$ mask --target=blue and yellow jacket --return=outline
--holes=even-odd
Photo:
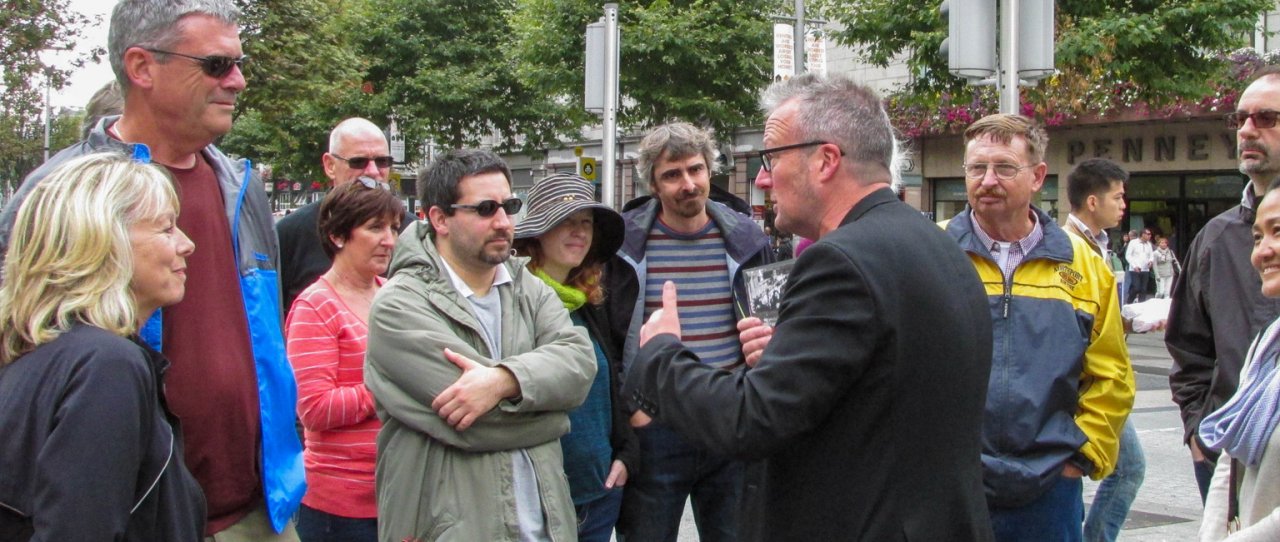
[[[993,357],[987,395],[983,432],[984,484],[989,502],[998,506],[1020,506],[1031,502],[1056,482],[1063,466],[1070,460],[1096,480],[1111,474],[1117,461],[1119,434],[1133,404],[1135,385],[1124,337],[1114,277],[1107,265],[1083,240],[1068,234],[1039,209],[1031,208],[1045,236],[1026,256],[1007,283],[997,263],[974,232],[969,208],[942,226],[971,258],[986,290],[993,323]]]

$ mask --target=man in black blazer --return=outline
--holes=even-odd
[[[738,324],[749,369],[730,372],[707,367],[681,345],[674,285],[664,287],[663,307],[641,330],[642,349],[625,376],[623,393],[637,410],[631,423],[642,426],[655,417],[711,451],[757,460],[748,471],[740,533],[745,540],[991,540],[981,477],[980,446],[982,414],[992,351],[991,328],[984,292],[971,263],[941,229],[898,199],[891,188],[895,143],[887,117],[874,92],[845,78],[806,75],[773,85],[763,99],[768,113],[758,187],[771,191],[778,227],[818,241],[801,255],[788,280],[775,329],[749,317]]]

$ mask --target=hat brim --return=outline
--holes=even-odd
[[[617,252],[622,244],[624,235],[624,221],[618,213],[605,205],[594,201],[572,200],[543,207],[538,213],[527,216],[517,224],[514,233],[515,239],[537,238],[553,229],[570,216],[579,211],[588,209],[593,210],[595,230],[592,243],[592,252],[599,254],[606,258]]]

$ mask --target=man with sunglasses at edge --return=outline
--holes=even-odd
[[[1043,158],[1049,141],[1046,131],[1035,121],[1022,115],[996,114],[979,119],[964,131],[964,171],[969,206],[943,226],[967,254],[985,287],[993,329],[994,348],[982,432],[983,481],[996,542],[1052,540],[1066,542],[1083,540],[1082,475],[1099,480],[1109,475],[1116,466],[1120,433],[1134,401],[1135,384],[1123,332],[1115,278],[1106,262],[1081,238],[1067,233],[1031,200],[1041,188],[1048,170]]]
[[[1174,363],[1169,378],[1174,400],[1179,406],[1184,426],[1184,440],[1189,448],[1201,497],[1205,497],[1218,456],[1205,448],[1197,435],[1202,418],[1221,407],[1236,391],[1244,358],[1253,338],[1280,313],[1280,301],[1262,296],[1260,278],[1249,263],[1253,244],[1252,228],[1257,205],[1269,184],[1280,174],[1280,126],[1276,126],[1280,110],[1280,68],[1272,66],[1259,70],[1240,98],[1236,111],[1227,115],[1228,127],[1236,130],[1239,171],[1249,177],[1240,204],[1211,219],[1198,233],[1189,248],[1183,272],[1175,279],[1165,341]]]
[[[535,541],[576,540],[577,518],[564,472],[559,438],[569,431],[568,412],[584,402],[596,372],[596,357],[582,327],[575,327],[557,294],[526,268],[527,259],[512,257],[513,217],[523,205],[512,193],[509,167],[489,150],[456,150],[443,153],[418,175],[417,192],[429,220],[414,222],[398,239],[390,267],[391,278],[375,297],[370,314],[364,381],[376,400],[376,411],[383,425],[378,436],[376,475],[379,540]]]
[[[331,132],[327,151],[321,158],[324,172],[330,181],[329,190],[362,177],[369,188],[389,188],[387,181],[393,162],[386,137],[380,128],[366,119],[355,117],[341,121]],[[295,298],[332,266],[332,260],[324,251],[319,238],[317,225],[320,200],[301,207],[278,221],[275,227],[280,243],[280,273],[284,295],[284,309],[288,313]],[[418,218],[407,209],[401,221],[401,232]]]
[[[207,502],[206,536],[213,541],[297,541],[291,520],[305,491],[303,460],[295,426],[296,389],[291,368],[285,357],[277,264],[278,249],[266,193],[247,160],[232,160],[211,143],[231,129],[236,97],[246,87],[238,25],[239,11],[230,0],[123,0],[113,9],[108,40],[108,58],[124,95],[123,115],[103,117],[84,140],[62,151],[29,175],[0,215],[0,236],[6,249],[17,209],[30,191],[58,164],[92,152],[116,151],[166,166],[178,185],[182,212],[177,223],[199,248],[187,261],[187,295],[180,303],[164,309],[143,328],[141,336],[171,360],[164,389],[168,403],[182,421],[185,434],[185,462],[203,489]]]
[[[661,305],[662,284],[670,279],[680,287],[685,310],[680,314],[687,331],[685,341],[707,366],[730,370],[743,366],[744,358],[736,333],[736,322],[746,315],[739,309],[747,305],[743,269],[772,262],[773,253],[769,239],[754,221],[709,198],[716,151],[711,132],[680,121],[656,127],[640,141],[637,171],[655,198],[623,214],[626,238],[617,255],[624,261],[605,269],[606,304],[615,343],[622,348],[624,367],[630,364],[639,349],[639,330],[645,319]],[[619,539],[628,542],[675,542],[686,500],[692,495],[700,540],[712,542],[735,542],[743,467],[742,462],[698,446],[663,423],[637,432],[642,451],[640,464],[627,483],[618,525]]]

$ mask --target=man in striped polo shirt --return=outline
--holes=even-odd
[[[769,241],[761,229],[748,217],[708,199],[716,149],[711,133],[686,123],[674,123],[657,127],[641,141],[638,168],[641,178],[647,179],[653,199],[623,215],[626,222],[625,241],[617,256],[623,261],[609,267],[606,282],[614,337],[623,347],[623,364],[628,365],[637,352],[640,325],[661,305],[662,284],[669,279],[678,285],[685,344],[705,363],[731,371],[744,365],[736,328],[745,293],[741,270],[772,261]],[[675,541],[686,499],[692,496],[701,541],[735,541],[742,464],[696,447],[664,425],[655,424],[638,432],[642,451],[639,471],[627,482],[619,531],[625,541]]]

